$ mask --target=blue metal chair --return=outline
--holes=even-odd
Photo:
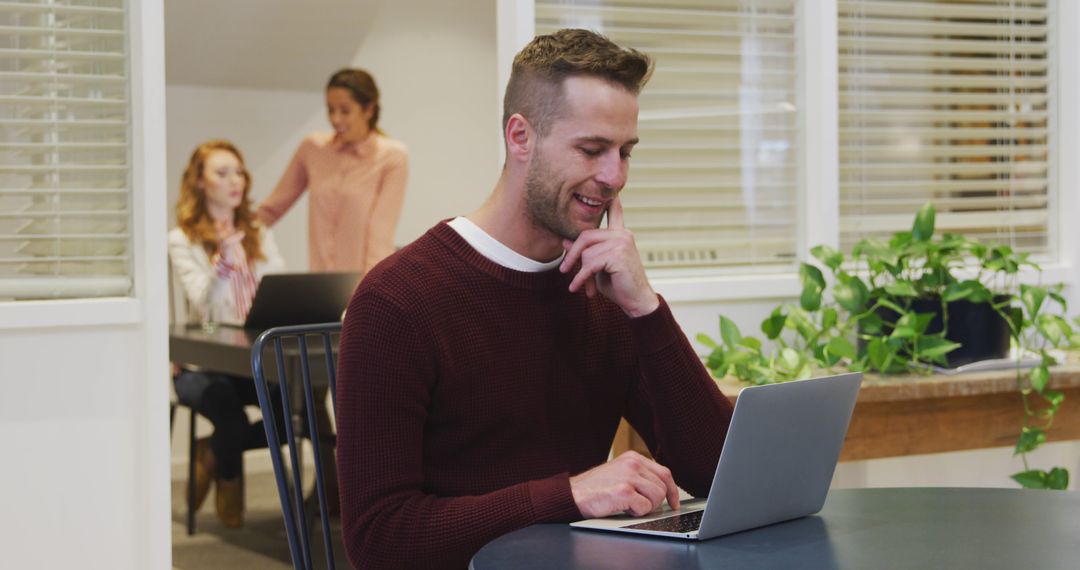
[[[252,347],[252,368],[268,441],[291,554],[295,569],[313,569],[310,527],[303,494],[301,452],[302,436],[310,440],[314,454],[315,482],[327,568],[334,569],[335,563],[328,509],[322,446],[332,434],[320,434],[316,406],[322,407],[323,402],[315,402],[312,369],[309,360],[309,337],[321,338],[322,367],[315,367],[314,372],[325,372],[332,400],[336,405],[336,371],[334,335],[340,335],[341,322],[269,328],[259,336]],[[288,447],[291,481],[279,446],[272,443],[283,441],[273,420],[283,414],[286,420],[302,418],[294,427],[294,421],[285,421],[285,441]],[[270,397],[270,381],[276,381],[281,397],[279,410]],[[274,354],[273,368],[268,368],[263,356],[272,346]],[[317,345],[311,352],[320,351]]]

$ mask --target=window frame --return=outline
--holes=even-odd
[[[798,0],[796,9],[798,37],[798,99],[803,108],[815,111],[800,113],[798,179],[797,259],[791,268],[776,272],[703,272],[693,275],[661,269],[647,271],[654,289],[672,302],[717,302],[798,296],[800,289],[796,262],[810,260],[809,247],[819,244],[839,246],[839,111],[838,34],[837,0]],[[1059,257],[1054,261],[1043,265],[1042,282],[1074,284],[1080,277],[1080,229],[1070,213],[1078,213],[1080,186],[1080,160],[1064,161],[1059,157],[1080,156],[1080,103],[1062,106],[1061,102],[1080,101],[1080,63],[1066,66],[1062,62],[1080,62],[1080,38],[1061,30],[1080,31],[1080,3],[1049,0],[1052,15],[1050,44],[1055,47],[1050,64],[1057,85],[1050,128],[1052,176],[1049,208],[1057,228],[1051,237]],[[501,119],[502,94],[508,79],[513,56],[534,36],[534,0],[497,0],[498,113]],[[1066,294],[1073,306],[1080,305],[1080,287],[1067,287]],[[1024,282],[1036,282],[1040,277],[1030,270],[1020,274]],[[811,132],[814,144],[804,144]],[[500,132],[499,149],[503,148]],[[497,159],[501,168],[502,154]]]
[[[165,99],[163,9],[161,1],[126,0],[124,4],[127,22],[127,63],[129,76],[130,158],[130,223],[132,288],[127,296],[40,300],[0,301],[0,330],[111,325],[136,325],[152,318],[167,322],[168,305],[159,302],[167,297],[165,224],[166,194],[164,190],[165,160]]]

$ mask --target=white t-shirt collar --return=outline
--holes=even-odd
[[[458,233],[469,245],[486,258],[499,265],[513,270],[525,272],[540,272],[552,270],[559,266],[566,252],[554,260],[547,262],[539,262],[522,255],[495,239],[466,217],[461,216],[449,221],[448,225]]]

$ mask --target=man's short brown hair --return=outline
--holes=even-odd
[[[504,99],[503,127],[504,131],[510,116],[516,113],[525,117],[541,136],[545,135],[554,119],[559,116],[564,96],[562,86],[565,79],[572,76],[590,76],[605,80],[637,95],[651,76],[654,64],[648,56],[636,50],[619,46],[601,34],[584,29],[563,29],[548,35],[537,36],[515,56]]]

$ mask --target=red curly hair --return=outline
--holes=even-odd
[[[251,183],[251,177],[245,166],[243,157],[239,151],[231,142],[224,140],[210,140],[198,145],[192,154],[181,181],[180,194],[176,209],[178,226],[193,243],[201,243],[209,256],[215,254],[219,246],[218,238],[214,223],[207,210],[205,192],[200,185],[208,157],[214,152],[223,151],[233,154],[240,163],[245,181],[242,201],[235,210],[234,226],[245,233],[241,243],[249,263],[253,264],[257,260],[265,259],[261,249],[259,228],[263,225],[257,219],[251,205],[249,194]]]

